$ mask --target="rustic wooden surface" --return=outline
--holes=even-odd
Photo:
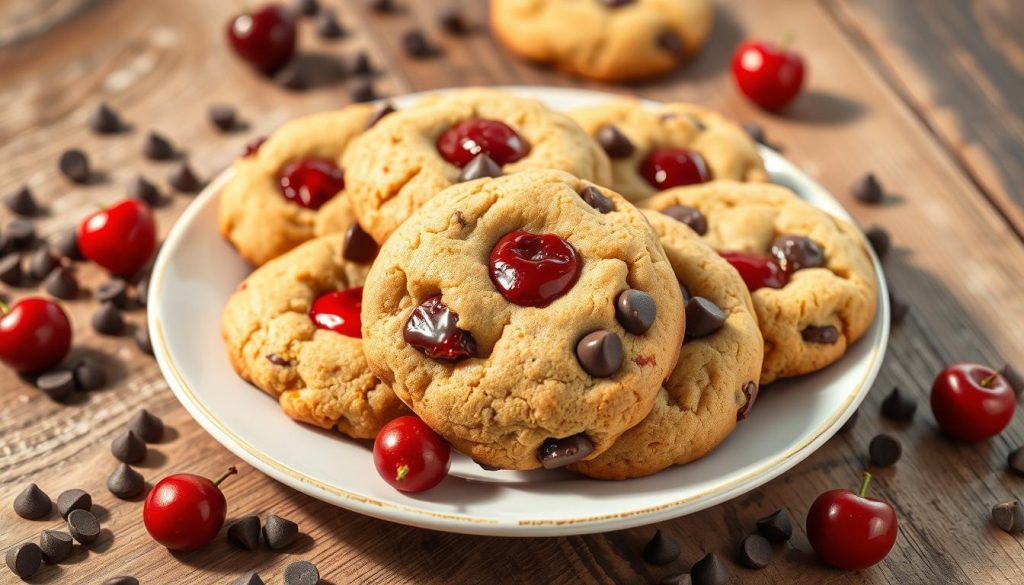
[[[863,225],[881,224],[893,232],[897,248],[886,265],[893,290],[913,307],[904,325],[894,331],[885,365],[853,431],[839,435],[795,469],[757,491],[712,509],[657,526],[679,538],[684,554],[668,568],[645,565],[637,554],[655,527],[591,536],[551,539],[498,539],[442,534],[374,520],[309,499],[245,466],[228,488],[230,516],[275,513],[298,520],[306,536],[284,553],[240,553],[219,540],[204,551],[175,555],[152,543],[141,524],[141,503],[118,501],[103,488],[113,464],[108,444],[140,405],[162,416],[173,431],[140,468],[150,482],[177,470],[213,475],[236,459],[195,424],[172,396],[153,361],[126,339],[99,338],[87,325],[94,304],[87,296],[66,304],[76,325],[76,351],[101,356],[114,374],[108,388],[57,406],[4,368],[0,375],[0,550],[37,536],[60,520],[26,521],[15,516],[9,502],[31,480],[53,496],[70,487],[83,487],[95,496],[106,532],[97,546],[35,576],[33,583],[97,583],[116,574],[135,574],[144,583],[226,583],[245,570],[258,569],[268,583],[279,582],[284,565],[302,557],[318,564],[327,583],[649,583],[683,570],[710,550],[724,556],[738,582],[799,583],[1024,583],[1024,539],[1003,534],[988,523],[990,505],[1024,493],[1024,481],[1004,472],[1005,455],[1024,443],[1024,416],[999,437],[980,446],[954,445],[939,437],[925,401],[931,380],[942,365],[956,360],[1024,366],[1024,297],[1019,288],[1024,279],[1024,53],[1019,34],[1024,14],[1015,0],[910,2],[871,0],[718,1],[716,32],[695,61],[670,78],[628,87],[606,87],[569,78],[522,63],[497,47],[485,31],[485,1],[463,2],[481,30],[464,38],[447,37],[437,29],[431,0],[405,0],[406,11],[391,15],[369,14],[362,1],[323,0],[338,10],[351,35],[337,42],[321,42],[304,21],[301,45],[308,63],[332,62],[365,47],[383,68],[376,87],[385,93],[474,84],[527,84],[590,87],[660,99],[681,99],[707,104],[743,121],[759,120],[791,159],[836,193]],[[209,177],[227,165],[248,137],[267,132],[291,116],[346,104],[349,80],[294,94],[256,77],[229,53],[221,36],[233,2],[97,0],[0,0],[0,194],[28,182],[51,209],[37,224],[47,236],[60,232],[100,202],[116,199],[138,172],[162,183],[170,165],[144,161],[138,151],[147,129],[162,130],[185,149],[199,172]],[[875,471],[874,493],[893,502],[902,524],[897,546],[885,562],[861,573],[834,572],[815,561],[801,527],[804,513],[818,492],[854,485],[866,462],[866,443],[881,430],[900,433],[905,456],[895,467]],[[811,68],[807,91],[784,116],[767,116],[736,95],[727,71],[731,49],[745,36],[779,38],[792,31]],[[768,569],[756,572],[738,567],[733,552],[756,518],[781,507],[796,519],[797,535]],[[71,186],[55,171],[58,153],[74,145],[87,150],[101,176],[90,186]],[[923,400],[913,425],[894,425],[878,417],[879,402],[894,384]],[[102,99],[120,109],[134,128],[130,133],[96,138],[83,122]],[[414,26],[426,27],[444,49],[442,58],[412,62],[401,54],[399,34]],[[880,207],[859,206],[847,193],[848,184],[870,169],[896,194]],[[213,131],[204,117],[208,106],[219,101],[237,105],[249,129],[226,136]],[[190,200],[177,194],[158,214],[163,233]],[[95,269],[81,266],[81,280],[93,287],[103,279]],[[141,324],[145,314],[135,311],[129,320]],[[15,581],[0,567],[0,583]]]

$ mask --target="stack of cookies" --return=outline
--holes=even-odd
[[[642,476],[701,457],[720,444],[751,411],[761,386],[780,378],[808,373],[832,364],[871,325],[878,286],[864,240],[855,228],[807,204],[784,188],[770,184],[756,145],[736,124],[706,109],[674,103],[652,110],[628,99],[562,115],[533,100],[493,90],[468,89],[430,97],[402,110],[362,105],[291,121],[238,162],[220,200],[220,230],[244,258],[258,267],[227,303],[222,326],[230,360],[238,374],[277,399],[287,416],[357,438],[372,438],[385,422],[413,412],[454,446],[488,469],[567,468],[593,478],[620,479]]]

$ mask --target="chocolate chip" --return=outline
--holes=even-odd
[[[631,141],[619,130],[617,126],[610,124],[606,124],[598,128],[594,138],[610,158],[626,158],[634,154],[635,148]]]
[[[4,202],[8,209],[17,215],[29,217],[36,215],[40,212],[40,208],[34,198],[32,191],[27,185],[23,185],[18,189],[5,197]]]
[[[1011,364],[1005,364],[999,371],[1000,375],[1005,379],[1019,398],[1024,391],[1024,377]]]
[[[852,185],[851,189],[851,193],[853,197],[864,203],[871,204],[876,204],[881,203],[884,198],[884,190],[874,174],[870,173],[861,178]]]
[[[48,515],[52,508],[52,502],[48,495],[39,488],[35,483],[31,483],[14,498],[13,507],[17,515],[23,518],[31,520],[40,519]]]
[[[146,306],[148,302],[148,290],[150,281],[148,275],[145,278],[137,283],[134,297],[137,304],[142,307]]]
[[[1021,447],[1008,454],[1007,459],[1007,464],[1009,471],[1018,476],[1024,477],[1024,447]]]
[[[62,400],[71,394],[74,390],[74,379],[73,372],[62,368],[58,368],[42,374],[36,380],[36,387],[52,399],[57,401]]]
[[[143,461],[146,455],[147,449],[145,441],[138,436],[131,430],[127,430],[112,441],[111,447],[111,451],[114,457],[120,461],[127,463],[137,463]]]
[[[57,510],[60,516],[66,520],[69,514],[75,510],[91,510],[92,504],[92,499],[89,493],[80,489],[72,489],[62,492],[57,499]]]
[[[753,569],[760,569],[765,567],[771,562],[773,554],[771,545],[767,539],[757,534],[753,534],[746,537],[741,544],[739,557],[742,564],[747,567]]]
[[[457,4],[453,4],[441,10],[438,18],[438,22],[441,29],[452,35],[461,35],[469,32],[471,28],[460,8]]]
[[[843,425],[838,432],[842,433],[846,433],[850,431],[855,427],[857,422],[859,419],[859,410],[855,410],[851,416],[845,421]]]
[[[309,16],[317,14],[320,10],[320,5],[318,0],[297,0],[296,5],[296,12],[302,15]]]
[[[685,44],[675,32],[670,30],[666,30],[657,37],[657,45],[677,58],[681,58],[685,56],[686,52]]]
[[[615,8],[625,6],[633,3],[636,0],[602,0],[603,4],[608,7]]]
[[[367,5],[373,10],[377,12],[392,12],[397,11],[397,4],[392,0],[368,0]]]
[[[183,161],[168,174],[168,182],[172,188],[180,192],[187,193],[196,193],[202,189],[202,182],[194,172],[187,161]]]
[[[122,462],[116,468],[107,479],[107,489],[115,496],[121,499],[130,499],[138,496],[143,493],[145,486],[145,481],[142,475],[127,464]]]
[[[801,269],[821,267],[825,265],[825,254],[819,245],[805,236],[787,234],[778,236],[772,243],[770,252],[784,271],[791,274]]]
[[[94,293],[96,300],[102,303],[110,303],[120,309],[126,309],[128,299],[127,290],[127,282],[119,278],[113,278],[98,286]]]
[[[234,521],[230,524],[227,530],[226,536],[229,543],[238,548],[251,551],[258,548],[261,530],[260,519],[256,516],[247,516]]]
[[[342,254],[343,258],[350,261],[364,264],[372,262],[376,256],[378,251],[378,247],[376,243],[361,227],[357,222],[353,222],[345,232]]]
[[[320,574],[317,568],[313,563],[304,560],[292,563],[287,566],[284,571],[284,581],[285,585],[317,585],[320,581]]]
[[[368,75],[374,73],[375,69],[368,53],[364,51],[359,51],[354,57],[350,69],[355,75]]]
[[[127,197],[141,201],[153,207],[161,205],[164,201],[158,188],[151,182],[143,176],[139,174],[129,185],[127,191]]]
[[[89,118],[88,122],[91,129],[98,134],[112,134],[120,132],[124,129],[124,125],[118,113],[111,108],[105,103],[101,103]]]
[[[417,29],[413,29],[404,33],[401,40],[403,49],[408,56],[419,59],[426,58],[432,56],[438,52],[438,48],[430,41],[422,30]]]
[[[594,451],[594,447],[592,442],[585,434],[582,433],[563,438],[550,438],[545,440],[538,450],[538,459],[545,469],[553,469],[563,467],[579,461],[585,458]]]
[[[73,546],[73,540],[71,536],[65,532],[50,530],[45,530],[40,534],[39,546],[41,550],[43,561],[49,564],[56,564],[61,562],[67,558],[71,554]]]
[[[912,420],[916,412],[917,406],[916,398],[908,394],[902,393],[898,387],[894,387],[888,396],[883,401],[881,407],[881,413],[884,418],[896,421],[908,421]]]
[[[686,337],[694,339],[709,336],[723,327],[726,319],[725,313],[714,303],[708,299],[698,296],[690,299],[686,305]]]
[[[64,257],[74,261],[80,261],[84,259],[77,245],[77,233],[75,229],[71,229],[62,233],[58,238],[56,244],[56,250]]]
[[[833,326],[829,325],[823,326],[816,326],[812,325],[804,328],[801,332],[801,337],[805,342],[831,345],[836,343],[839,338],[838,330]]]
[[[115,576],[117,577],[112,577],[104,581],[102,585],[139,585],[139,581],[135,577],[129,576]]]
[[[236,126],[237,120],[237,114],[235,108],[229,105],[223,104],[216,104],[209,107],[208,112],[208,117],[213,126],[219,130],[225,132],[229,132]]]
[[[888,231],[879,226],[874,226],[866,231],[865,235],[871,246],[880,260],[884,262],[891,248],[891,239]]]
[[[676,575],[672,575],[665,577],[659,581],[659,585],[693,585],[692,576],[688,573],[681,573]]]
[[[725,564],[713,553],[709,553],[691,567],[691,576],[695,585],[724,585],[729,582],[731,576],[729,571]]]
[[[80,289],[78,281],[74,270],[69,267],[59,267],[50,272],[43,283],[45,289],[47,293],[59,299],[70,300],[77,297]]]
[[[457,209],[453,215],[455,220],[459,225],[460,227],[464,228],[468,225],[467,221],[463,212]]]
[[[653,325],[657,311],[656,303],[651,295],[635,289],[628,289],[619,293],[615,304],[617,321],[622,325],[625,330],[636,335],[644,333]]]
[[[674,205],[662,210],[662,213],[690,227],[693,231],[702,236],[707,233],[708,225],[705,216],[697,209],[692,207],[681,205]]]
[[[298,534],[298,528],[297,524],[291,521],[275,515],[271,515],[267,517],[263,530],[263,537],[265,542],[270,549],[276,550],[284,548],[293,543]]]
[[[502,176],[502,171],[500,166],[490,157],[485,153],[481,153],[476,156],[464,167],[459,176],[457,182],[463,182],[488,177],[492,178]]]
[[[350,96],[353,102],[358,103],[364,103],[376,100],[378,96],[371,78],[359,80],[352,85],[350,92]]]
[[[598,330],[588,334],[579,341],[576,348],[576,354],[579,362],[583,369],[593,377],[602,378],[610,377],[620,370],[623,359],[623,348],[621,340],[618,335],[613,332],[602,330]]]
[[[47,248],[40,248],[29,257],[28,266],[28,271],[31,278],[38,281],[43,279],[59,265],[59,260]]]
[[[95,312],[91,318],[91,325],[96,332],[106,335],[118,335],[123,332],[125,325],[122,313],[116,306],[108,302],[102,304],[99,309]]]
[[[684,306],[692,297],[687,287],[682,283],[678,282]]]
[[[339,22],[334,11],[325,9],[317,15],[314,27],[317,34],[321,39],[335,39],[344,36],[345,31]]]
[[[744,402],[737,413],[737,421],[744,420],[749,414],[756,400],[759,390],[757,384],[752,381],[748,381],[741,387],[741,391],[744,397]]]
[[[992,509],[991,513],[993,522],[1002,530],[1010,534],[1014,534],[1024,532],[1024,507],[1019,500],[1015,500],[996,504]]]
[[[145,409],[140,409],[128,423],[128,428],[138,436],[148,443],[155,443],[162,440],[165,432],[165,427],[162,420]]]
[[[265,585],[263,580],[259,576],[256,572],[250,572],[238,578],[232,585]]]
[[[17,250],[24,250],[33,246],[36,241],[36,230],[33,223],[24,219],[15,219],[8,223],[4,231],[11,247]]]
[[[152,160],[169,160],[175,158],[177,154],[173,144],[166,137],[159,133],[152,131],[147,134],[142,150],[144,156]]]
[[[752,139],[761,144],[766,144],[766,135],[763,126],[755,122],[749,122],[743,124],[742,128]]]
[[[661,530],[657,530],[652,538],[645,546],[643,550],[643,558],[645,562],[655,565],[665,565],[674,561],[679,557],[681,550],[678,542],[670,536],[664,534]]]
[[[42,552],[39,546],[34,543],[22,543],[7,550],[5,557],[6,563],[12,572],[22,579],[27,579],[35,575],[41,567],[42,561]]]
[[[382,119],[388,115],[395,112],[397,110],[391,102],[385,102],[378,107],[371,116],[367,124],[367,128],[370,128],[374,126]]]
[[[423,301],[411,314],[404,327],[403,336],[404,340],[430,358],[448,361],[459,361],[476,355],[477,347],[475,340],[469,332],[459,329],[457,325],[460,317],[445,305],[440,296],[434,296]]]
[[[20,286],[23,277],[22,264],[22,256],[16,254],[10,254],[0,259],[0,281],[11,286]]]
[[[151,356],[154,355],[154,352],[148,327],[146,324],[142,324],[134,329],[134,340],[138,348],[144,353]]]
[[[614,210],[614,205],[611,200],[607,197],[595,186],[587,186],[580,193],[581,198],[589,205],[598,211],[602,214],[606,214]]]
[[[278,366],[287,367],[291,365],[291,362],[278,355],[274,353],[270,353],[265,356],[267,360],[274,364]]]
[[[896,463],[900,458],[902,454],[902,445],[897,437],[888,433],[882,433],[875,436],[872,440],[869,446],[869,453],[872,464],[881,467],[887,467]]]
[[[70,512],[67,517],[67,523],[71,536],[80,543],[87,546],[93,543],[98,539],[100,532],[100,524],[96,517],[89,511],[81,509],[77,509]]]
[[[305,68],[296,63],[292,62],[287,64],[274,75],[274,81],[281,86],[292,91],[301,91],[310,88],[310,80]]]
[[[63,152],[59,158],[58,167],[60,171],[65,177],[74,182],[80,184],[84,184],[89,180],[90,174],[90,166],[88,158],[84,152],[78,149],[70,149]]]
[[[757,532],[762,536],[769,541],[779,543],[787,542],[791,539],[793,531],[792,524],[790,517],[785,510],[780,509],[767,516],[760,519],[756,522]]]

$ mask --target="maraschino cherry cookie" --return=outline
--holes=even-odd
[[[541,170],[456,185],[440,193],[406,222],[385,243],[367,278],[363,309],[364,350],[371,368],[411,409],[455,447],[484,465],[508,469],[555,468],[597,456],[650,411],[660,385],[676,362],[684,328],[682,295],[664,251],[643,215],[616,193],[559,171]]]
[[[362,285],[369,266],[345,260],[342,253],[344,235],[336,234],[309,241],[257,269],[238,288],[227,304],[222,319],[222,331],[232,365],[240,376],[272,396],[277,397],[284,412],[292,418],[328,429],[334,428],[353,438],[373,438],[384,423],[409,412],[391,390],[371,373],[363,354],[360,320]]]
[[[769,184],[725,182],[671,190],[641,203],[643,207],[660,211],[693,227],[737,269],[751,292],[765,344],[765,354],[760,383],[766,384],[778,378],[813,372],[833,363],[845,353],[847,347],[863,335],[873,321],[877,305],[878,283],[865,241],[856,228],[805,202],[784,187]]]
[[[646,215],[660,239],[677,278],[686,293],[686,336],[678,362],[661,389],[652,410],[643,421],[620,436],[612,447],[594,459],[573,464],[570,469],[591,477],[603,479],[624,479],[654,474],[672,465],[686,463],[704,456],[722,442],[748,414],[756,399],[763,355],[763,342],[749,293],[737,272],[691,229],[677,220],[656,212],[646,211]]]
[[[435,194],[452,184],[477,178],[511,174],[525,170],[547,168],[566,171],[587,180],[607,185],[611,176],[607,157],[571,118],[549,109],[539,101],[520,97],[496,90],[467,89],[429,97],[414,106],[389,115],[355,141],[342,160],[347,172],[349,198],[360,223],[377,242],[383,242],[401,223]]]
[[[316,236],[352,229],[361,232],[344,192],[346,175],[338,165],[339,158],[352,139],[362,133],[375,118],[375,106],[357,103],[342,110],[314,114],[285,123],[254,150],[235,162],[233,175],[222,190],[219,208],[219,229],[246,260],[258,266]]]
[[[724,179],[742,181],[766,181],[768,176],[754,140],[734,122],[713,111],[687,103],[671,103],[650,109],[634,99],[622,99],[573,111],[569,114],[592,136],[610,157],[613,177],[612,188],[634,202],[670,188]]]

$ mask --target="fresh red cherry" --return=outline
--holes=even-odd
[[[149,493],[144,503],[143,520],[147,530],[154,540],[171,550],[188,551],[199,549],[211,542],[221,529],[226,515],[226,499],[219,486],[227,477],[237,473],[236,467],[231,467],[215,481],[197,475],[185,473],[170,475],[159,481]]]
[[[0,303],[0,310],[4,314],[0,319],[0,361],[20,372],[29,373],[42,371],[58,365],[67,354],[71,346],[72,330],[69,319],[61,306],[47,299],[36,297],[25,297],[9,307],[5,303]]]
[[[414,416],[403,416],[389,422],[380,431],[375,439],[373,452],[376,469],[382,478],[395,489],[406,492],[420,492],[433,488],[445,478],[450,468],[450,445],[419,418]]]
[[[411,314],[404,327],[403,336],[406,342],[431,358],[449,361],[458,361],[476,356],[477,346],[475,340],[469,332],[458,328],[459,317],[446,306],[439,295],[424,300]]]
[[[718,253],[737,270],[748,288],[752,292],[761,288],[771,288],[775,289],[782,288],[788,282],[785,272],[770,255],[735,251],[723,251]]]
[[[806,528],[808,539],[819,557],[828,564],[838,568],[851,571],[867,568],[883,560],[891,550],[897,537],[898,529],[895,511],[890,504],[878,499],[865,497],[871,477],[869,473],[864,474],[858,494],[845,489],[826,491],[814,501],[807,515]]]
[[[480,153],[485,153],[500,166],[520,160],[529,153],[529,145],[509,126],[499,121],[486,119],[472,119],[455,124],[442,133],[436,143],[437,149],[446,161],[461,168],[465,166]]]
[[[696,152],[689,149],[659,148],[651,151],[640,164],[639,171],[651,186],[659,190],[665,190],[673,187],[703,183],[711,180],[711,174],[703,157]]]
[[[363,287],[356,287],[350,289],[325,293],[317,298],[311,306],[310,317],[316,327],[336,332],[354,338],[361,338],[361,324],[360,315],[363,291]]]
[[[343,171],[330,162],[316,159],[305,159],[293,162],[284,167],[279,180],[280,187],[282,194],[288,201],[309,209],[316,210],[345,188]]]
[[[151,258],[156,248],[156,225],[154,216],[147,203],[134,199],[124,199],[111,206],[93,213],[83,220],[78,229],[78,246],[84,257],[106,269],[114,275],[129,275],[141,269]]]
[[[294,16],[289,10],[278,4],[270,3],[254,11],[247,11],[232,18],[229,22],[226,32],[229,42],[238,55],[264,73],[272,73],[281,67],[291,59],[295,51],[297,30]]]
[[[518,229],[503,236],[492,249],[490,256],[490,277],[497,290],[508,300],[515,305],[545,307],[572,288],[578,279],[581,269],[581,263],[575,250],[566,240],[554,234],[532,234]]]
[[[769,111],[779,110],[795,98],[801,89],[805,73],[805,66],[802,57],[797,53],[787,50],[785,46],[779,46],[763,41],[751,40],[740,44],[733,55],[732,64],[733,77],[740,91],[762,108]]]
[[[982,365],[962,363],[948,366],[936,378],[931,389],[931,408],[940,427],[945,434],[957,440],[968,442],[978,442],[999,434],[1011,422],[1016,406],[1016,397],[1012,387],[1004,377],[994,370]]]

